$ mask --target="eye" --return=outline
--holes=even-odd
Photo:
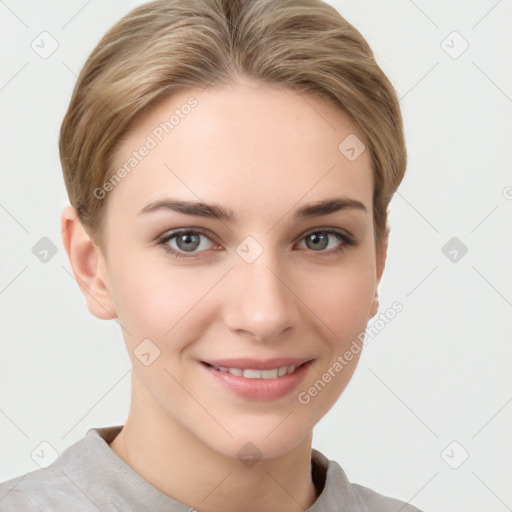
[[[210,237],[200,230],[187,228],[170,232],[163,235],[155,242],[159,245],[162,245],[165,251],[177,258],[198,257],[200,253],[204,252],[215,246]],[[324,228],[309,232],[301,240],[300,248],[308,249],[314,252],[329,255],[336,254],[345,250],[346,246],[354,246],[358,244],[351,236],[340,230],[332,228]]]
[[[199,231],[187,229],[188,230],[181,230],[168,233],[157,240],[157,243],[163,246],[166,251],[177,257],[190,257],[195,256],[196,253],[209,249],[213,246],[213,242],[203,233]]]
[[[301,241],[305,243],[305,248],[310,249],[315,252],[335,253],[344,250],[346,246],[356,246],[356,241],[351,237],[342,231],[332,228],[326,228],[320,230],[318,229],[305,235]],[[304,248],[304,244],[302,247],[299,245],[300,248]]]

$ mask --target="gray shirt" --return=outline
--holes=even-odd
[[[38,469],[0,484],[0,512],[45,512],[49,511],[98,512],[130,511],[145,512],[190,512],[189,507],[164,494],[147,482],[127,464],[108,446],[121,430],[122,426],[90,428],[84,437],[64,450],[52,464],[43,469]],[[398,500],[383,496],[365,487],[350,483],[339,464],[328,459],[317,450],[312,449],[312,477],[319,496],[308,512],[348,511],[353,512],[421,512],[416,508]]]

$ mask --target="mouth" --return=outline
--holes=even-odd
[[[296,389],[305,377],[310,366],[314,363],[314,359],[295,358],[291,359],[278,359],[267,361],[243,360],[201,361],[200,367],[204,368],[209,378],[213,378],[212,385],[217,386],[247,400],[256,401],[269,401],[287,397]]]
[[[263,369],[259,368],[243,367],[243,368],[232,366],[219,366],[203,361],[202,363],[211,368],[217,371],[231,374],[239,377],[243,377],[247,379],[275,379],[289,375],[294,373],[313,360],[308,360],[299,364],[292,364],[279,366]],[[254,366],[260,366],[262,365],[254,364]],[[265,363],[264,366],[268,366],[268,363]]]

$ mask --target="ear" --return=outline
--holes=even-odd
[[[377,277],[374,299],[372,305],[371,314],[371,318],[375,316],[378,310],[379,305],[378,296],[378,286],[380,282],[385,266],[387,255],[388,244],[389,236],[389,228],[386,228],[383,238],[378,247],[376,247],[376,279]]]
[[[66,206],[61,213],[61,231],[63,243],[67,254],[76,280],[86,300],[88,310],[98,318],[107,320],[117,317],[114,307],[108,281],[104,257],[100,249],[90,237],[78,216],[77,209],[71,206]]]

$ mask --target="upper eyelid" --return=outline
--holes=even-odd
[[[328,234],[334,234],[333,232],[348,236],[349,237],[353,238],[351,234],[346,230],[341,228],[329,226],[323,226],[325,227],[316,228],[312,228],[301,234],[301,237],[304,237],[310,234],[317,232],[321,232],[325,231],[330,233]]]
[[[178,228],[164,232],[163,234],[157,237],[157,240],[168,239],[172,238],[182,233],[189,233],[189,232],[201,234],[210,238],[215,237],[213,233],[208,230],[201,228],[188,227],[186,228]]]

